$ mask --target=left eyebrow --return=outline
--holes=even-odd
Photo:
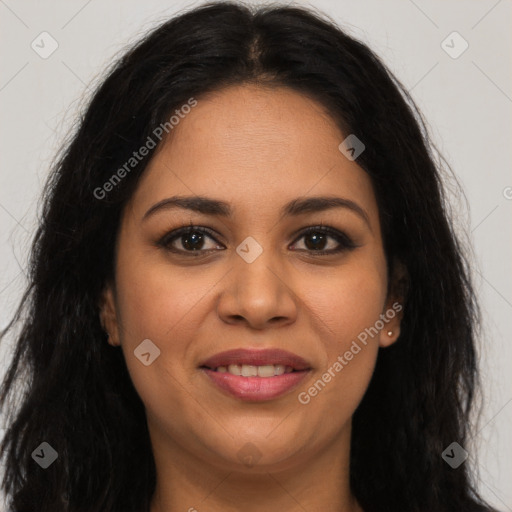
[[[229,218],[233,218],[233,211],[229,203],[223,201],[201,196],[175,196],[161,200],[147,210],[143,217],[143,221],[157,212],[179,208],[194,211],[202,214],[211,215]],[[304,214],[324,211],[334,208],[345,208],[351,210],[364,220],[369,227],[371,227],[368,215],[362,207],[353,201],[345,198],[330,196],[319,196],[313,197],[300,198],[292,200],[283,207],[281,212],[283,216],[296,216]]]
[[[344,198],[332,196],[322,196],[318,197],[309,197],[301,199],[296,199],[286,204],[282,211],[283,215],[288,216],[296,216],[306,213],[319,212],[334,208],[345,208],[351,210],[364,220],[371,229],[371,227],[368,215],[364,209],[354,201]]]

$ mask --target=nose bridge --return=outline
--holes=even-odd
[[[265,301],[269,303],[277,301],[282,293],[283,282],[276,276],[276,272],[282,273],[282,264],[280,256],[274,248],[272,248],[269,241],[270,237],[265,238],[265,249],[254,237],[248,237],[237,247],[236,251],[239,258],[235,265],[238,294],[242,293],[246,297],[253,301]]]
[[[283,283],[276,277],[275,273],[282,269],[282,265],[280,261],[280,255],[276,254],[272,248],[261,249],[261,252],[255,256],[257,249],[250,242],[246,242],[237,247],[237,254],[239,257],[235,264],[236,278],[242,290],[255,292],[257,294],[263,293],[274,294],[278,294]],[[240,253],[244,254],[241,257]]]
[[[231,322],[243,318],[249,325],[263,327],[265,323],[279,319],[283,321],[295,319],[296,314],[296,301],[292,288],[292,284],[288,282],[286,266],[282,260],[283,256],[276,248],[272,248],[269,243],[270,237],[264,238],[269,246],[265,247],[254,237],[249,236],[239,244],[233,256],[233,265],[231,275],[227,287],[220,298],[219,307],[219,315],[226,321]],[[262,234],[258,239],[263,240]]]

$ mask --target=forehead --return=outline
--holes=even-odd
[[[226,88],[197,99],[197,105],[184,115],[163,142],[146,169],[133,199],[134,206],[146,207],[169,196],[177,194],[215,196],[231,203],[235,212],[241,214],[244,207],[259,208],[259,214],[275,205],[276,212],[285,201],[309,195],[340,195],[365,204],[370,213],[375,206],[371,180],[355,161],[350,161],[339,151],[338,146],[346,137],[321,104],[306,96],[284,87],[269,88],[252,85],[244,85]]]

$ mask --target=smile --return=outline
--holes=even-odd
[[[238,348],[219,353],[203,361],[199,368],[208,378],[208,382],[227,395],[246,401],[262,401],[271,400],[282,396],[294,389],[309,374],[312,369],[308,361],[298,355],[285,350],[276,348],[258,349]]]

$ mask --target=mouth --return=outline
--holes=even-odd
[[[288,393],[298,385],[312,369],[310,365],[304,359],[293,353],[277,349],[255,350],[239,349],[225,352],[215,355],[203,363],[199,368],[203,373],[209,377],[209,381],[214,384],[222,391],[233,397],[248,401],[262,401],[274,399]]]

